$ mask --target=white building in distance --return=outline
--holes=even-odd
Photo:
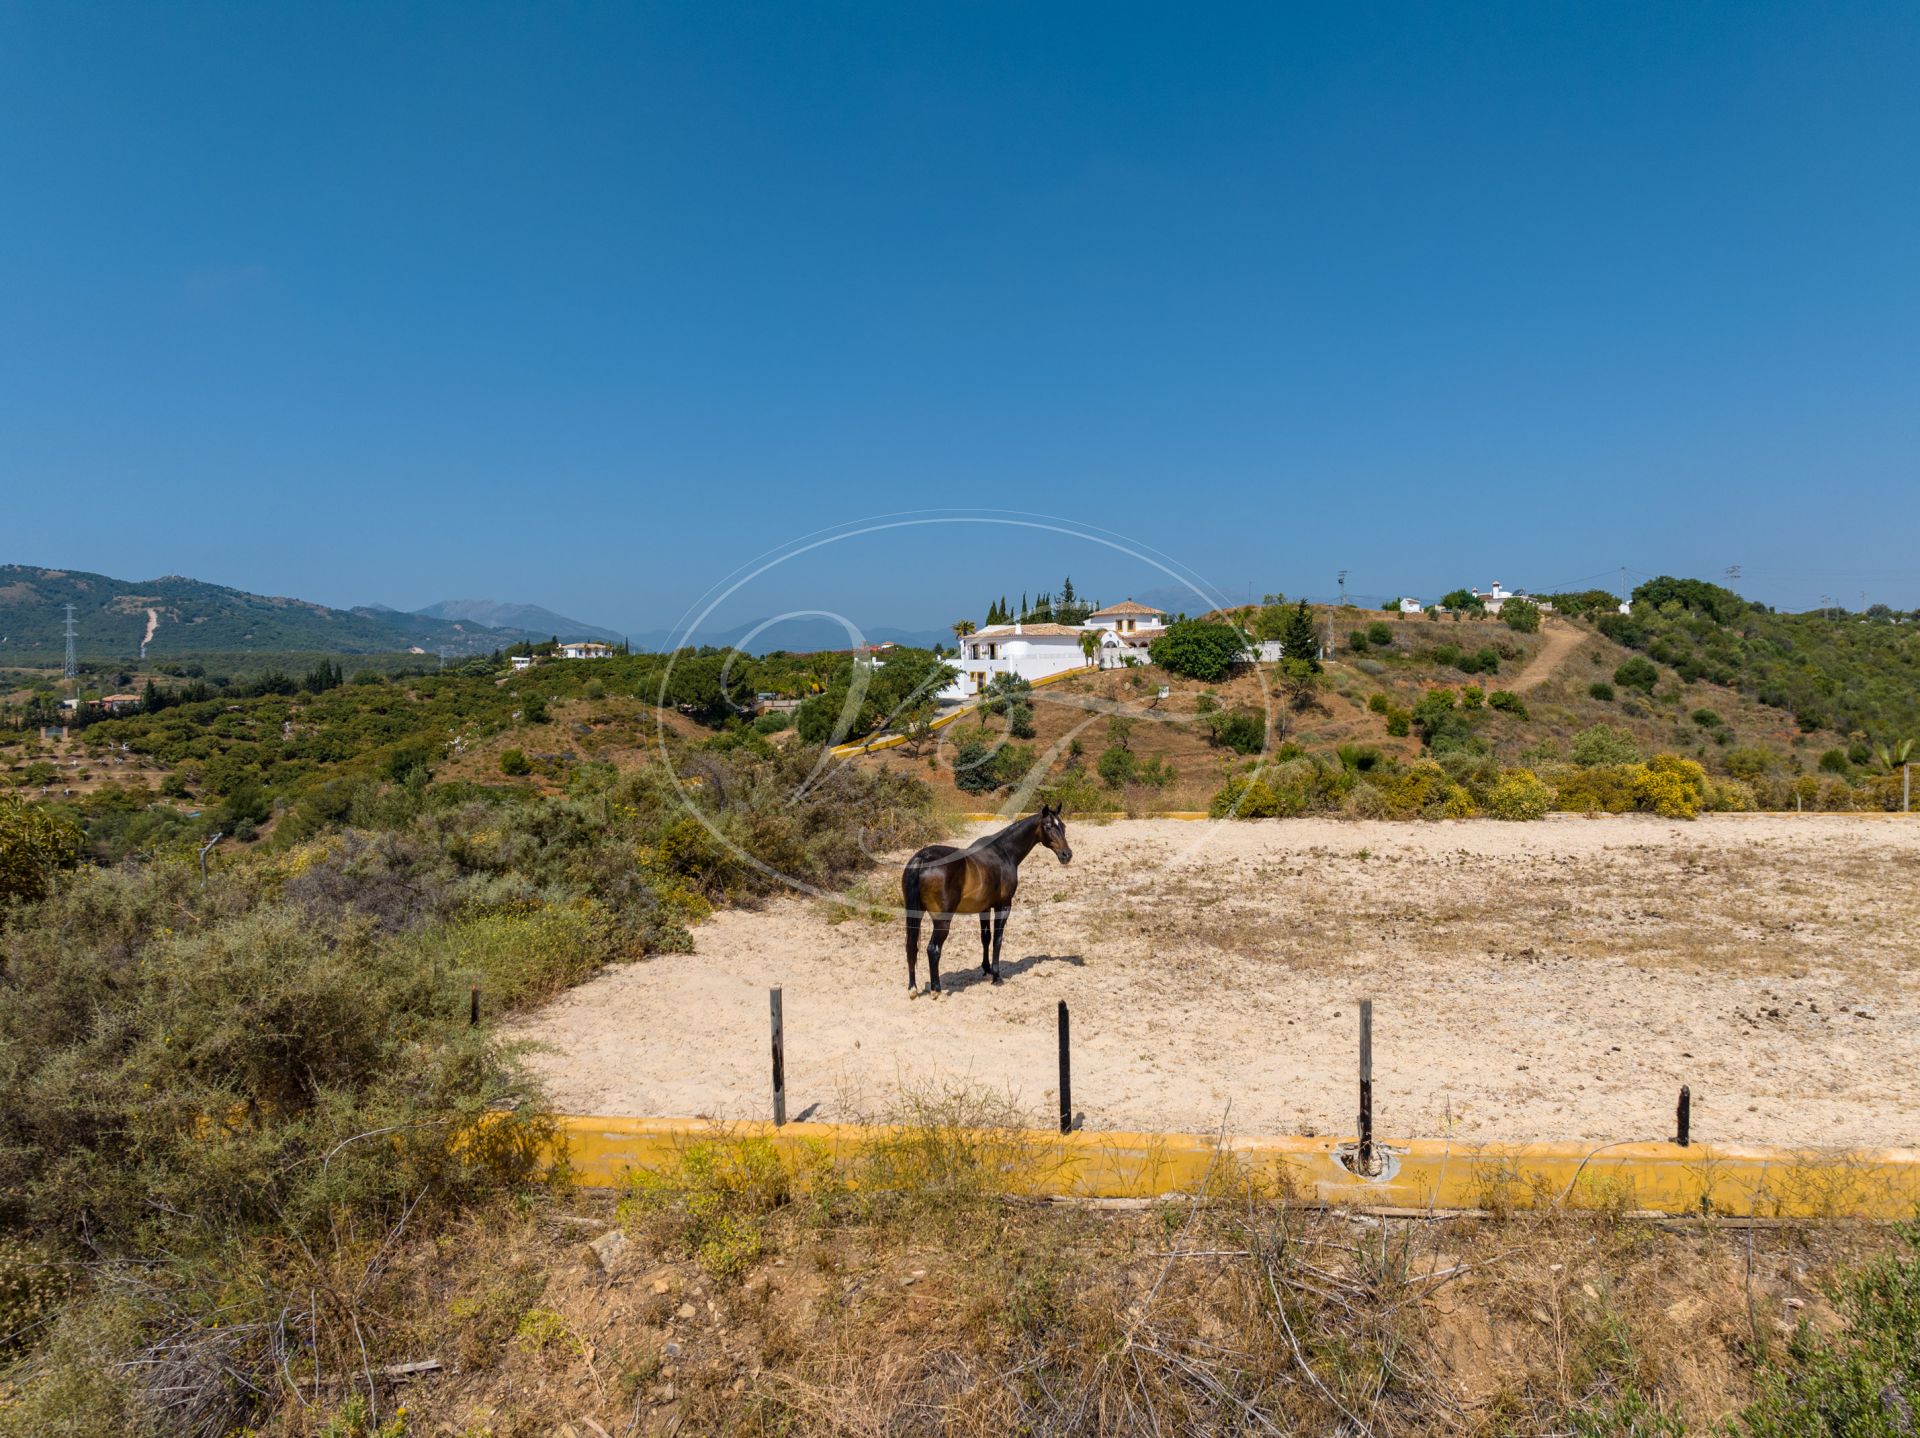
[[[596,659],[612,657],[615,652],[613,646],[599,641],[575,641],[562,644],[559,649],[561,656],[567,659]]]
[[[937,697],[944,702],[963,702],[983,692],[1000,674],[1013,674],[1031,683],[1066,672],[1090,667],[1111,668],[1124,666],[1130,659],[1144,662],[1150,642],[1165,630],[1166,611],[1129,601],[1093,612],[1080,626],[1046,623],[994,625],[962,637],[959,658],[948,662],[956,672],[952,681]],[[1092,659],[1083,644],[1092,635]]]

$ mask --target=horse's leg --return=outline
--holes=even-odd
[[[996,985],[1001,984],[1001,953],[1005,929],[1010,916],[1011,904],[998,907],[994,912],[993,962],[991,973],[992,982]]]
[[[908,992],[910,997],[915,996],[917,985],[917,964],[922,914],[918,908],[909,907],[906,913],[906,957],[909,977]]]
[[[982,972],[992,974],[991,951],[991,938],[992,914],[990,910],[982,910],[980,914],[980,933],[982,949]]]
[[[941,992],[939,964],[941,955],[952,921],[952,914],[938,914],[933,917],[932,933],[928,945],[927,953],[929,968],[929,979],[928,992],[936,995]]]

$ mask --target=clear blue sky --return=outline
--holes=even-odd
[[[1776,603],[1920,603],[1910,512],[1920,484],[1920,5],[1794,3],[1409,6],[466,4],[438,6],[10,3],[0,14],[0,558],[148,577],[169,571],[338,604],[480,596],[531,601],[629,630],[667,623],[742,559],[822,526],[913,507],[1000,506],[1079,518],[1149,541],[1223,587],[1329,593],[1342,566],[1363,594],[1492,580],[1548,587],[1617,569],[1711,575],[1740,562],[1747,592]],[[1040,531],[895,531],[783,568],[742,604],[844,608],[865,623],[938,624],[1065,571],[1105,599],[1157,581],[1135,563]]]

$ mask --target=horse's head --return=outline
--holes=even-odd
[[[1057,807],[1052,805],[1045,805],[1039,814],[1038,835],[1039,842],[1054,852],[1063,865],[1072,860],[1072,850],[1067,838],[1066,828]]]

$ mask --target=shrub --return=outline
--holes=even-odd
[[[1614,683],[1622,688],[1639,690],[1650,694],[1659,678],[1658,669],[1651,661],[1642,656],[1636,655],[1631,657],[1615,669],[1613,676]]]
[[[1595,681],[1588,686],[1588,693],[1593,699],[1605,702],[1612,702],[1615,697],[1615,691],[1612,685],[1604,681]]]
[[[1690,717],[1695,724],[1703,728],[1716,728],[1722,725],[1724,721],[1718,713],[1710,708],[1702,707],[1694,709]]]
[[[1000,787],[996,764],[997,750],[988,736],[981,732],[973,732],[960,739],[956,745],[951,762],[956,786],[964,792],[972,794],[990,793]]]
[[[17,797],[0,794],[0,915],[14,904],[37,901],[47,895],[58,872],[74,868],[81,857],[83,837],[77,826]]]
[[[1708,782],[1706,807],[1713,812],[1749,812],[1757,810],[1760,806],[1753,788],[1744,782],[1733,779],[1715,779]]]
[[[1537,604],[1523,599],[1511,599],[1502,604],[1500,617],[1509,628],[1517,632],[1534,633],[1539,630],[1541,622],[1541,610]]]
[[[1149,655],[1153,662],[1172,673],[1211,683],[1227,678],[1235,665],[1245,660],[1246,640],[1233,626],[1215,621],[1185,620],[1173,623],[1150,644]]]
[[[1359,628],[1350,632],[1348,639],[1350,649],[1357,653],[1366,653],[1370,646],[1367,633]]]
[[[1818,761],[1818,767],[1821,771],[1841,775],[1849,774],[1851,768],[1846,754],[1839,748],[1830,748],[1822,753]]]
[[[1392,702],[1386,693],[1377,692],[1369,697],[1367,704],[1368,709],[1372,712],[1383,715],[1389,713],[1393,707]]]
[[[1640,757],[1639,747],[1630,734],[1605,724],[1596,724],[1576,737],[1572,746],[1571,756],[1574,764],[1585,767],[1636,763]]]
[[[1368,780],[1393,818],[1422,817],[1432,819],[1471,817],[1475,808],[1471,794],[1434,761],[1427,758],[1394,774],[1375,773]]]
[[[532,769],[532,764],[521,748],[509,748],[502,753],[499,760],[499,767],[502,773],[511,777],[517,777],[529,774]]]
[[[1664,817],[1693,819],[1707,801],[1706,771],[1697,762],[1669,754],[1658,754],[1643,767],[1635,779],[1637,807]]]
[[[1639,764],[1597,764],[1592,766],[1571,768],[1556,774],[1554,781],[1554,806],[1563,811],[1622,813],[1631,812],[1637,804],[1636,781],[1640,768]]]
[[[1529,719],[1529,712],[1524,702],[1518,694],[1508,690],[1496,690],[1487,698],[1490,708],[1510,714],[1522,720]]]
[[[1018,738],[1032,738],[1036,732],[1033,720],[1033,709],[1030,703],[1016,702],[1009,705],[1007,712],[1009,733]]]
[[[1410,711],[1404,708],[1392,708],[1386,714],[1386,732],[1391,737],[1408,737],[1411,731],[1412,715]]]
[[[1127,749],[1115,746],[1109,748],[1100,756],[1096,768],[1103,782],[1111,788],[1118,789],[1123,787],[1134,779],[1138,767],[1135,756]]]
[[[1460,698],[1463,708],[1470,710],[1482,709],[1487,695],[1484,689],[1476,685],[1463,686],[1460,692]]]
[[[758,715],[753,722],[754,731],[766,737],[793,727],[794,719],[792,711],[782,710],[769,710]]]
[[[1207,717],[1211,740],[1215,745],[1225,747],[1242,754],[1256,754],[1264,747],[1266,736],[1266,719],[1261,712],[1248,709],[1238,709],[1228,712],[1217,712]]]
[[[1394,637],[1393,627],[1385,621],[1373,621],[1367,626],[1366,637],[1373,647],[1386,648],[1392,645]]]
[[[521,715],[524,722],[530,724],[544,724],[550,720],[544,698],[537,695],[529,695],[522,700]]]
[[[1548,812],[1553,799],[1552,791],[1532,770],[1520,769],[1507,772],[1489,791],[1485,806],[1488,813],[1498,819],[1516,821],[1541,819]]]

